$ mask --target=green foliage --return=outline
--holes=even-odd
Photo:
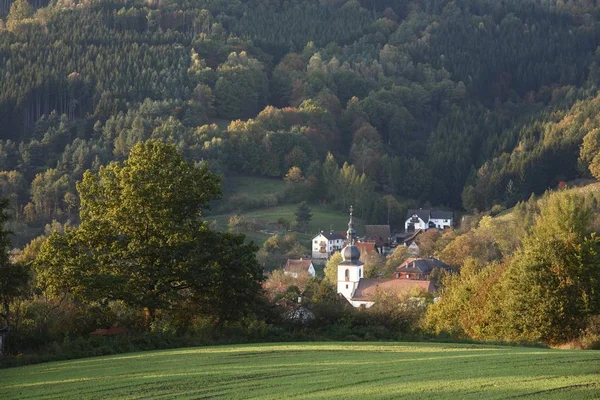
[[[591,317],[599,313],[598,293],[600,278],[599,258],[600,242],[592,230],[594,200],[568,192],[556,192],[543,197],[539,202],[539,211],[532,226],[517,228],[525,235],[521,243],[514,243],[513,232],[506,234],[508,227],[528,223],[524,213],[516,212],[518,218],[509,224],[501,219],[499,223],[488,217],[483,218],[478,227],[454,239],[441,253],[443,259],[462,268],[460,276],[446,276],[440,301],[431,306],[427,315],[427,324],[432,330],[482,340],[499,340],[559,344],[577,339]],[[498,253],[500,250],[505,253],[502,261]]]
[[[288,259],[305,257],[309,254],[309,250],[301,244],[296,234],[285,234],[281,235],[274,235],[265,241],[261,249],[257,254],[257,258],[259,262],[265,270],[269,271],[283,267]]]
[[[301,231],[305,231],[312,217],[312,213],[307,203],[304,201],[299,204],[297,209],[295,213],[296,221],[297,228]]]
[[[600,277],[600,259],[598,255],[600,248],[600,242],[594,233],[589,234],[592,211],[583,198],[568,194],[556,194],[548,198],[543,206],[530,235],[524,239],[523,249],[516,254],[504,277],[503,284],[506,291],[505,303],[502,304],[509,321],[509,335],[514,335],[517,339],[540,340],[550,343],[560,343],[576,338],[584,327],[587,318],[600,312],[598,297]]]
[[[326,281],[331,285],[337,288],[338,276],[338,266],[342,261],[342,256],[340,252],[335,252],[327,261],[324,269],[324,273]]]
[[[211,232],[201,219],[203,206],[220,193],[217,177],[209,172],[205,166],[196,166],[184,160],[174,147],[153,139],[134,146],[125,163],[113,163],[106,167],[101,167],[97,174],[87,171],[77,187],[81,199],[80,224],[78,228],[66,231],[64,236],[54,232],[41,247],[35,263],[39,285],[50,295],[56,296],[69,294],[88,301],[105,299],[122,300],[131,305],[148,309],[150,319],[154,318],[156,310],[172,306],[185,298],[191,298],[205,314],[213,316],[220,322],[233,318],[250,310],[257,294],[262,275],[254,257],[255,245],[243,243],[243,236]],[[233,306],[238,301],[245,307]]]

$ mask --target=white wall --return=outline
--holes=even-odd
[[[358,308],[359,307],[363,306],[367,308],[369,308],[376,303],[368,301],[350,301],[350,302],[353,306]]]
[[[328,258],[335,251],[341,249],[343,243],[343,239],[328,240],[324,235],[320,234],[312,239],[311,243],[312,249],[312,258]],[[320,252],[321,246],[321,242],[325,242],[325,253]]]
[[[452,219],[431,219],[430,221],[435,224],[435,226],[441,229],[443,229],[447,227],[451,227],[452,225]]]
[[[419,222],[415,223],[414,226],[414,230],[422,229],[424,230],[428,229],[428,224],[417,216],[415,215],[413,216],[416,216]],[[406,220],[405,225],[405,231],[408,231],[411,220],[414,217],[412,216]]]
[[[351,299],[357,286],[359,281],[364,275],[364,268],[362,265],[358,266],[348,265],[338,265],[338,278],[337,293],[343,294],[347,299]],[[346,281],[346,270],[348,270],[348,278]]]

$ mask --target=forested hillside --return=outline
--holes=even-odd
[[[19,246],[40,233],[51,220],[78,222],[79,200],[75,186],[86,170],[126,159],[133,144],[151,137],[171,142],[191,161],[208,161],[211,169],[224,177],[240,174],[284,178],[294,186],[289,201],[325,201],[341,209],[353,201],[360,216],[373,222],[401,219],[407,206],[431,205],[470,210],[512,205],[561,181],[589,175],[588,165],[600,165],[595,153],[599,145],[600,26],[597,0],[319,0],[157,0],[68,0],[46,1],[8,0],[0,3],[0,124],[0,196],[11,198]]]

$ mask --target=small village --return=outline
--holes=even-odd
[[[456,272],[451,266],[434,257],[421,258],[417,239],[422,233],[430,229],[442,230],[454,227],[454,216],[452,212],[423,209],[408,209],[403,232],[392,234],[390,225],[365,225],[363,237],[358,237],[354,228],[352,206],[347,231],[322,231],[311,239],[312,258],[288,259],[284,268],[284,273],[295,278],[302,274],[308,274],[315,278],[317,265],[321,266],[336,253],[341,253],[342,261],[337,268],[337,293],[345,298],[352,306],[369,308],[375,304],[377,294],[381,292],[398,295],[421,292],[436,294],[437,288],[432,278],[436,271]],[[389,257],[398,246],[406,247],[408,257],[396,267],[392,278],[365,278],[364,273],[364,263],[361,259],[361,254],[377,253],[385,257]]]

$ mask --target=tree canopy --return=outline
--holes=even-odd
[[[179,154],[173,145],[167,145],[155,139],[133,146],[127,161],[115,162],[99,169],[98,173],[86,172],[77,187],[81,202],[79,227],[67,230],[65,234],[53,233],[41,247],[36,262],[36,269],[41,286],[54,295],[67,293],[87,299],[118,299],[149,310],[151,317],[156,310],[166,308],[186,298],[198,300],[205,311],[214,313],[217,318],[228,318],[234,313],[233,304],[240,314],[248,310],[253,295],[257,295],[262,273],[254,257],[255,245],[244,244],[242,236],[210,231],[201,217],[203,207],[220,193],[218,178],[205,167],[189,163]]]

